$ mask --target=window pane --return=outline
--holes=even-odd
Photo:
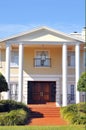
[[[71,55],[71,66],[75,66],[75,56],[73,55]]]
[[[70,66],[71,61],[71,57],[69,55],[68,57],[68,66]]]
[[[16,83],[11,83],[10,86],[10,91],[9,89],[10,93],[10,99],[13,100],[17,101],[18,99],[18,84]]]
[[[71,85],[71,100],[74,100],[74,85]]]
[[[37,59],[36,57],[35,64],[36,66],[40,66],[41,65],[40,58]]]
[[[44,66],[45,67],[49,67],[50,65],[50,59],[48,53],[48,51],[37,51],[36,53],[35,62],[35,66],[39,67]],[[41,57],[41,56],[43,52],[46,57],[46,59],[42,57],[42,60]]]
[[[12,51],[11,54],[11,66],[15,67],[19,65],[19,58],[18,51]]]
[[[75,53],[73,52],[68,52],[68,58],[67,56],[68,60],[68,66],[73,66],[71,67],[75,66]]]

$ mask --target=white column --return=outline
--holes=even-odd
[[[22,102],[22,98],[23,90],[23,45],[21,44],[19,44],[19,79],[18,92],[18,101],[21,102]]]
[[[76,85],[76,103],[79,103],[80,102],[79,91],[77,89],[77,84],[79,79],[80,73],[80,45],[78,43],[75,47],[75,76],[76,74],[75,78],[76,77],[75,81]]]
[[[8,43],[6,43],[6,80],[8,84],[8,89],[10,85],[10,44]],[[9,99],[9,91],[7,91],[5,95],[5,99]]]
[[[62,106],[67,106],[67,46],[65,43],[62,48],[62,81],[63,79],[62,84]]]

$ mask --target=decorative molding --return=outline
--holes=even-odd
[[[65,44],[68,45],[72,45],[81,44],[79,41],[78,43],[75,41],[58,41],[60,42],[56,41],[22,41],[18,40],[20,41],[16,40],[11,40],[9,41],[5,44],[9,43],[7,44],[22,44],[20,43],[25,44],[30,44],[30,45],[34,44],[32,45],[41,44],[47,45],[45,44],[50,45],[61,45]]]
[[[3,42],[8,40],[15,39],[21,36],[27,35],[28,33],[28,35],[32,33],[32,34],[37,31],[47,30],[48,31],[51,33],[52,31],[53,35],[57,35],[58,36],[59,35],[68,39],[68,38],[74,41],[82,42],[86,42],[82,39],[81,38],[77,38],[68,34],[66,34],[57,30],[55,30],[51,28],[45,26],[41,26],[43,27],[39,27],[28,31],[12,36],[7,38],[2,39],[0,42]]]
[[[32,77],[30,78],[34,77],[32,78],[36,77],[45,78],[43,77],[56,78],[62,78],[62,75],[37,75],[33,74],[35,75],[30,74],[32,75],[26,74],[25,75],[24,73],[23,78],[27,78]],[[11,74],[10,77],[18,77],[18,74]],[[74,77],[75,79],[75,75],[67,75],[68,78]]]

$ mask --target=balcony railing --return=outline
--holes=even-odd
[[[51,58],[46,58],[46,60],[41,60],[41,58],[34,58],[34,66],[37,67],[51,67]]]
[[[73,94],[67,94],[67,104],[70,104],[75,103],[75,95]]]
[[[67,104],[74,104],[75,102],[75,95],[73,94],[67,94]],[[60,95],[60,102],[62,105],[62,95]]]

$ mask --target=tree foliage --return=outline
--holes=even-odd
[[[86,72],[83,72],[78,82],[78,87],[77,85],[78,91],[85,92],[86,92]]]
[[[4,91],[8,91],[8,85],[5,78],[0,71],[0,93]]]

